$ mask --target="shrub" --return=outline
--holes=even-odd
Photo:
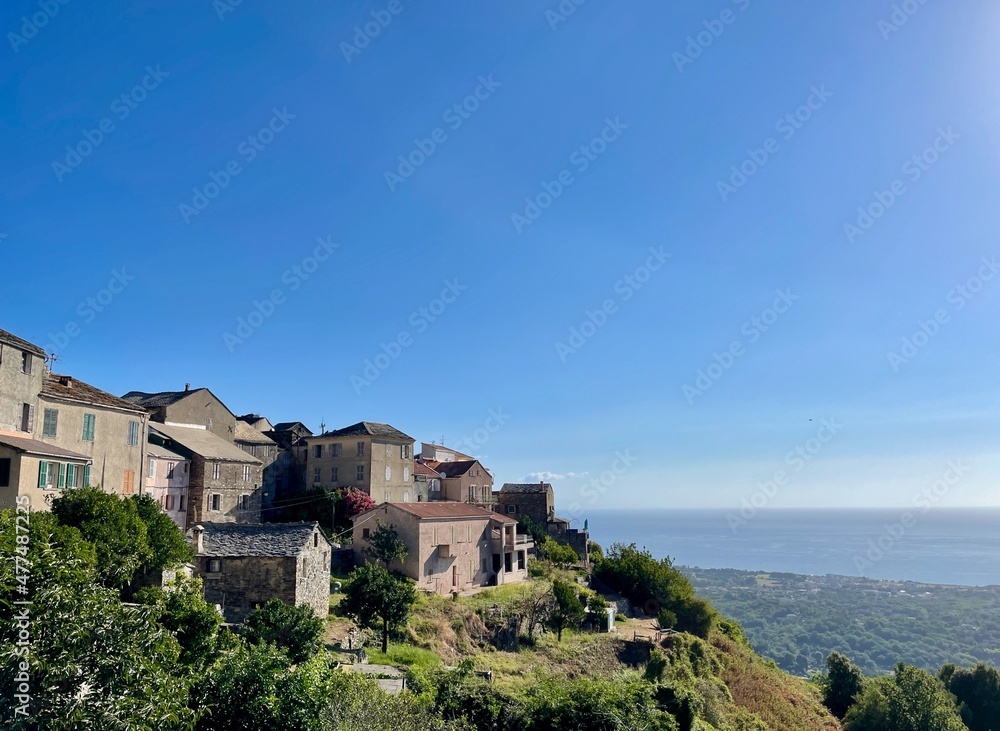
[[[315,616],[312,609],[307,605],[291,606],[278,599],[274,599],[250,614],[246,619],[243,630],[243,636],[251,644],[272,643],[287,653],[292,662],[301,663],[318,653],[322,647],[321,640],[324,625],[322,619]]]

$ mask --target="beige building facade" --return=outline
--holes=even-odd
[[[397,503],[412,502],[417,500],[413,484],[413,438],[389,425],[375,422],[361,422],[349,427],[306,438],[308,449],[306,465],[306,485],[310,487],[324,487],[331,490],[353,487],[368,493],[373,500]]]

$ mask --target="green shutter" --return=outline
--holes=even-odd
[[[66,476],[66,487],[69,488],[76,487],[76,471],[77,469],[76,465],[69,464],[71,465],[67,465]]]
[[[93,441],[94,439],[95,416],[92,414],[85,414],[83,424],[83,435],[82,437],[84,441]]]
[[[66,469],[67,465],[64,463],[59,463],[58,483],[57,486],[59,488],[65,488],[66,480]]]
[[[39,467],[38,488],[44,488],[47,483],[48,467],[48,463],[45,461],[39,461]]]
[[[82,487],[88,487],[90,483],[89,484],[90,478],[90,465],[85,465],[83,473],[83,482]]]

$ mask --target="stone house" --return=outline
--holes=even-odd
[[[69,376],[46,373],[38,401],[38,428],[35,438],[63,449],[88,456],[92,463],[89,471],[68,470],[56,478],[58,487],[100,486],[104,491],[127,496],[141,493],[147,440],[148,413],[136,405]]]
[[[245,423],[262,433],[273,430],[274,427],[267,418],[260,415],[251,413],[240,416],[237,417],[237,420]]]
[[[407,554],[402,564],[390,567],[415,580],[419,588],[439,594],[523,581],[527,576],[528,555],[534,544],[529,536],[517,534],[515,520],[476,505],[445,501],[417,503],[385,503],[354,518],[353,545],[357,562],[369,560],[362,551],[368,544],[368,539],[381,523],[393,527],[407,547]]]
[[[144,494],[150,495],[160,506],[163,511],[183,530],[187,528],[187,515],[189,496],[189,485],[191,461],[185,457],[151,441],[147,446],[148,469],[145,474],[145,483]]]
[[[368,493],[374,501],[407,502],[415,501],[412,476],[414,439],[389,425],[375,422],[360,422],[349,427],[306,438],[308,448],[306,470],[307,487],[325,487],[332,490],[348,487],[354,487]]]
[[[297,523],[253,525],[198,523],[189,532],[195,551],[194,575],[202,578],[206,602],[220,606],[227,621],[235,623],[242,622],[251,611],[275,598],[294,606],[308,605],[318,617],[326,617],[329,611],[331,546],[316,523]]]
[[[541,527],[546,529],[549,519],[555,515],[555,504],[553,486],[549,483],[539,482],[537,483],[505,483],[497,495],[498,503],[496,507],[497,511],[516,519],[527,517]]]
[[[199,522],[260,524],[261,508],[262,468],[261,461],[204,427],[154,423],[150,428],[150,441],[168,449],[190,460],[187,514],[187,524],[192,525]]]
[[[194,425],[206,430],[231,443],[235,442],[237,418],[208,388],[190,389],[190,384],[186,384],[184,391],[149,393],[138,391],[129,391],[122,398],[144,408],[150,415],[151,421],[168,425]]]
[[[283,465],[275,464],[279,457],[279,449],[277,443],[265,434],[241,419],[236,422],[235,445],[244,451],[260,460],[262,467],[262,485],[261,496],[262,506],[270,507],[274,500],[276,488]],[[270,426],[263,417],[258,417],[265,425]]]

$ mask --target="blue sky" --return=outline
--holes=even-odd
[[[59,353],[57,368],[112,392],[209,386],[235,411],[338,428],[363,419],[389,422],[420,440],[444,439],[481,455],[501,483],[551,472],[563,512],[620,507],[909,506],[959,459],[962,478],[941,488],[935,505],[996,505],[998,457],[996,324],[1000,294],[998,230],[999,8],[986,0],[766,4],[758,0],[702,2],[365,3],[81,2],[11,2],[2,9],[0,232],[0,326]],[[787,473],[778,490],[759,487],[780,471]]]

